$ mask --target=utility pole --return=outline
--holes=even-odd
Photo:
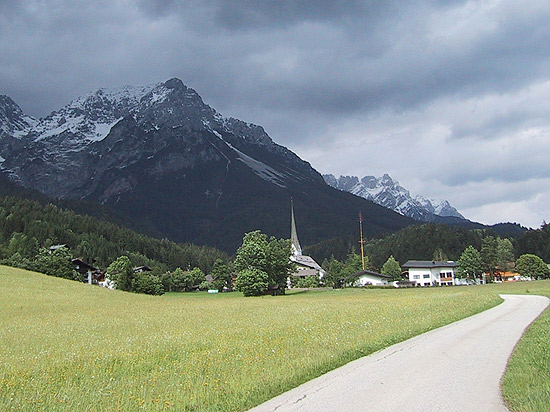
[[[359,241],[361,248],[362,269],[363,270],[365,270],[365,266],[364,249],[364,245],[365,241],[363,239],[363,225],[362,227],[363,220],[361,212],[359,212],[360,233],[360,241]]]

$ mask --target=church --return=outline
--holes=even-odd
[[[294,214],[293,203],[291,199],[291,242],[292,254],[289,259],[296,264],[297,268],[295,272],[290,274],[290,278],[305,278],[311,276],[315,276],[321,281],[326,272],[313,258],[302,254],[302,250],[298,239]]]

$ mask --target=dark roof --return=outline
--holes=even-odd
[[[370,275],[382,278],[390,279],[390,276],[384,275],[380,273],[372,271],[367,270],[363,270],[350,275],[354,277],[358,277],[364,275]]]
[[[457,266],[456,262],[452,261],[423,261],[409,260],[401,267],[406,268],[424,268],[447,267],[455,267]]]
[[[99,269],[95,267],[86,262],[81,259],[77,258],[71,260],[74,265],[78,265],[80,267],[94,271]]]
[[[134,272],[142,272],[147,271],[151,271],[153,270],[149,267],[144,265],[145,266],[142,266],[134,267]]]

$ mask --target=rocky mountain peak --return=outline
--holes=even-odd
[[[0,95],[0,134],[3,134],[18,138],[22,136],[36,123],[36,119],[24,114],[20,107],[8,96],[4,95]]]
[[[168,89],[187,89],[187,88],[182,81],[178,78],[174,77],[166,81],[164,84]]]
[[[32,127],[26,129],[28,144],[23,148],[13,143],[12,132],[6,132],[0,145],[0,154],[4,159],[3,169],[24,185],[33,187],[49,195],[57,197],[86,197],[104,185],[101,180],[111,179],[114,170],[128,170],[135,165],[140,165],[139,173],[159,178],[168,173],[183,172],[214,161],[225,163],[224,170],[239,164],[245,165],[257,176],[280,187],[287,187],[289,180],[310,179],[322,184],[322,177],[306,162],[287,149],[274,143],[262,127],[232,118],[226,119],[205,103],[196,91],[188,87],[177,77],[165,82],[141,87],[126,86],[112,89],[103,88],[74,99],[68,105],[40,120]],[[124,192],[133,190],[139,179],[133,175],[118,178],[98,195],[100,201],[106,201]]]
[[[354,176],[340,176],[337,180],[332,174],[328,176],[332,176],[332,177],[331,181],[336,184],[333,184],[333,188],[334,187],[344,191],[351,192],[356,185],[360,183],[358,177]],[[326,180],[328,184],[330,184],[327,180],[325,177],[325,182]]]
[[[105,203],[139,224],[150,234],[175,240],[223,246],[234,251],[240,243],[245,232],[255,228],[279,237],[288,236],[288,199],[293,198],[304,239],[310,244],[355,230],[356,211],[363,210],[370,221],[368,227],[371,233],[396,230],[410,224],[412,220],[352,195],[332,189],[325,184],[321,175],[289,149],[275,143],[262,127],[233,118],[225,118],[205,103],[196,91],[184,85],[180,79],[174,78],[165,82],[141,87],[103,88],[76,98],[67,105],[34,123],[8,98],[1,98],[2,128],[0,135],[0,172],[21,185],[35,189],[51,197],[83,200]],[[359,183],[357,178],[349,177],[354,184]],[[324,222],[320,231],[319,222]]]
[[[340,190],[346,191],[374,202],[416,220],[427,221],[433,221],[436,216],[464,218],[460,213],[445,200],[430,199],[420,196],[412,197],[409,191],[402,187],[399,182],[391,178],[388,174],[384,174],[382,177],[366,176],[360,180],[355,176],[341,176],[337,178],[333,175],[324,175],[323,178],[327,184]]]

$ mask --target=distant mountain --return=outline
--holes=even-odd
[[[163,83],[142,87],[126,87],[110,90],[102,89],[73,100],[70,104],[42,119],[34,119],[26,114],[7,96],[0,97],[0,157],[2,173],[18,185],[34,189],[54,198],[100,202],[128,218],[148,234],[169,239],[211,245],[234,253],[246,231],[257,229],[278,237],[289,237],[290,198],[293,197],[299,235],[302,242],[307,245],[336,236],[353,234],[357,231],[357,215],[361,210],[366,218],[366,234],[396,231],[416,222],[371,202],[329,187],[311,165],[286,148],[273,142],[262,127],[231,118],[225,118],[203,102],[197,92],[175,78]]]
[[[4,95],[0,95],[0,136],[4,137],[8,136],[19,137],[26,135],[36,124],[37,120],[32,117],[24,114],[18,105],[10,98]]]
[[[458,211],[445,200],[429,199],[419,195],[412,197],[409,191],[404,188],[396,181],[391,178],[388,174],[384,174],[382,177],[366,176],[360,180],[355,176],[341,176],[337,179],[333,174],[322,175],[326,183],[333,187],[356,195],[372,201],[380,205],[412,218],[416,220],[428,222],[435,221],[441,221],[440,217],[448,217],[461,219],[465,219]]]

